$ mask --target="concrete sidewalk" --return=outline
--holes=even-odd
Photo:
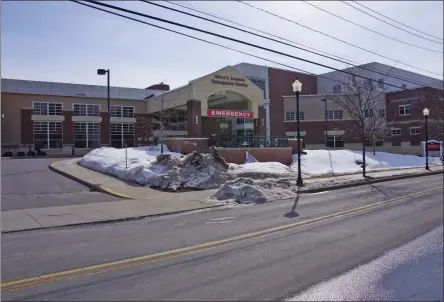
[[[219,207],[224,204],[205,201],[218,190],[212,190],[181,192],[165,192],[125,182],[110,176],[84,168],[77,164],[78,159],[70,159],[52,163],[51,169],[61,174],[76,180],[94,189],[117,196],[127,198],[126,200],[92,203],[87,204],[27,209],[8,211],[1,211],[1,229],[3,233],[52,227],[74,225],[99,222],[124,220],[151,216],[162,215]],[[300,193],[310,193],[328,190],[332,190],[398,179],[444,173],[442,166],[432,166],[430,171],[426,171],[424,167],[373,172],[368,173],[369,178],[364,179],[361,174],[356,174],[322,178],[313,178],[304,180],[304,187]]]
[[[88,204],[39,208],[5,211],[1,211],[1,232],[3,233],[62,226],[111,221],[118,221],[160,215],[170,214],[196,210],[201,210],[214,207],[221,206],[220,204],[211,204],[204,201],[188,201],[184,202],[177,198],[166,201],[161,199],[157,200],[129,200],[106,202],[92,203]]]

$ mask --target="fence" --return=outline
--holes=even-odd
[[[288,137],[272,137],[266,138],[268,137],[256,136],[258,137],[237,138],[230,140],[220,140],[216,142],[215,146],[225,148],[248,148],[259,147],[263,148],[272,147],[288,147]]]

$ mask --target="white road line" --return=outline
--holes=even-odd
[[[219,224],[226,223],[230,223],[233,221],[208,221],[204,223],[207,224]]]
[[[211,221],[219,221],[224,220],[235,219],[238,217],[223,217],[219,218],[215,218],[209,220]]]

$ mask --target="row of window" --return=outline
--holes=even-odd
[[[419,135],[420,133],[420,127],[410,127],[409,129],[410,135]],[[401,129],[397,128],[399,129],[392,129],[391,131],[391,135],[394,136],[400,136],[401,134]]]
[[[33,102],[33,115],[63,115],[63,103],[39,102]],[[73,104],[73,116],[100,116],[100,105],[96,104]],[[111,117],[134,117],[135,110],[133,106],[110,105],[110,113]]]
[[[374,82],[370,79],[363,79],[362,81],[362,85],[365,87],[372,87],[372,86]],[[337,84],[333,86],[333,92],[338,94],[342,92],[342,86],[341,84]],[[383,89],[385,86],[384,79],[382,78],[380,79],[378,79],[377,84],[378,88]],[[406,89],[407,87],[408,86],[404,83],[401,83],[401,87],[402,89]]]
[[[326,111],[325,112],[325,118],[329,120],[342,120],[343,118],[343,110],[328,110]],[[285,121],[295,121],[297,116],[297,112],[295,111],[288,111],[286,112],[285,113]],[[304,112],[300,111],[299,114],[299,120],[304,120],[305,116]]]
[[[33,128],[34,130],[34,144],[36,148],[47,149],[61,149],[63,146],[63,122],[34,122]],[[92,122],[74,122],[74,148],[98,148],[101,146],[100,131],[100,123]],[[111,123],[111,143],[112,147],[119,148],[125,147],[125,145],[129,147],[134,146],[135,140],[135,124]]]

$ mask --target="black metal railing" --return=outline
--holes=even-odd
[[[241,137],[230,140],[220,140],[215,143],[215,147],[228,148],[251,148],[255,147],[257,148],[280,147],[288,147],[288,137],[269,137],[267,140],[267,137],[261,137],[257,136],[255,137],[249,137],[245,138]]]

